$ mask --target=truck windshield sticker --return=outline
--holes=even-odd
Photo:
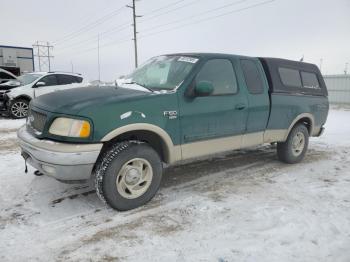
[[[185,57],[183,56],[179,58],[178,61],[192,63],[196,63],[198,60],[198,58],[189,57]]]

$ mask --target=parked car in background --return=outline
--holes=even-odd
[[[7,82],[11,80],[13,81],[18,79],[17,78],[13,73],[12,73],[6,70],[0,68],[0,84],[6,83]]]
[[[321,135],[327,118],[329,107],[327,90],[322,76],[316,65],[276,58],[261,58],[221,54],[188,53],[159,56],[151,59],[128,76],[116,86],[80,88],[42,96],[31,102],[27,124],[18,131],[19,142],[25,161],[41,172],[63,182],[73,183],[94,179],[97,193],[102,200],[117,210],[128,210],[147,203],[156,193],[159,187],[163,170],[163,164],[175,164],[186,160],[268,143],[277,143],[277,154],[279,159],[286,163],[299,163],[304,157],[308,147],[309,137]]]
[[[74,88],[83,86],[81,85],[83,78],[80,74],[57,72],[35,72],[22,75],[1,85],[0,83],[0,113],[11,116],[13,118],[22,118],[26,117],[30,101],[34,98],[42,95],[61,90]]]

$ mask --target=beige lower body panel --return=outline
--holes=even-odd
[[[203,156],[216,154],[238,149],[256,146],[266,143],[278,142],[285,141],[287,134],[288,130],[268,130],[264,131],[246,134],[208,140],[190,143],[185,144],[181,145],[181,150],[182,156],[181,160],[185,160],[193,158],[203,157]],[[176,150],[178,153],[178,146],[176,146]]]
[[[182,160],[185,160],[202,156],[215,154],[227,151],[238,149],[241,147],[242,139],[243,135],[237,135],[239,136],[234,136],[222,138],[214,139],[184,144],[181,146],[182,152]]]
[[[221,153],[238,149],[251,147],[260,145],[265,143],[282,142],[286,141],[288,134],[288,129],[269,129],[264,131],[251,133],[246,134],[208,140],[184,144],[180,146],[174,146],[174,152],[176,156],[175,162],[182,160],[186,160]],[[321,127],[314,127],[313,129],[312,136],[315,136],[319,134]]]
[[[286,129],[269,129],[264,132],[264,137],[263,139],[264,143],[280,142],[284,142],[286,139],[288,134],[288,130]]]

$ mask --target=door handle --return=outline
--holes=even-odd
[[[242,103],[238,104],[235,106],[236,111],[237,110],[244,110],[242,109],[246,108],[246,104]]]

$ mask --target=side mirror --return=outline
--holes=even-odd
[[[37,87],[45,86],[47,84],[45,83],[46,82],[40,81],[38,82],[33,86],[34,88]]]
[[[194,95],[199,97],[208,96],[212,94],[214,90],[214,86],[213,86],[212,82],[208,81],[201,81],[197,83],[194,90]]]

